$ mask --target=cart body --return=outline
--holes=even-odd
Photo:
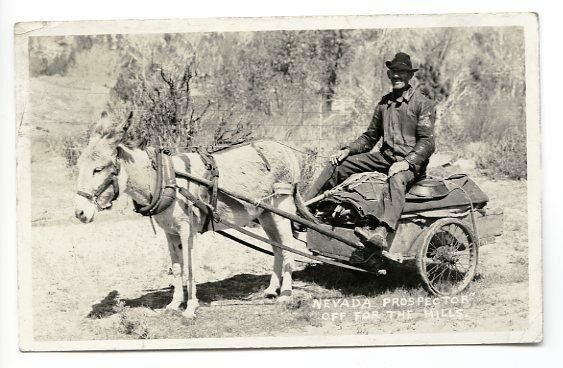
[[[396,232],[389,234],[388,238],[389,250],[382,252],[382,256],[393,261],[401,263],[415,259],[421,245],[421,238],[430,225],[440,218],[448,218],[449,216],[436,217],[434,213],[427,217],[423,212],[416,216],[407,216],[401,219]],[[310,229],[307,232],[307,248],[314,253],[331,258],[353,263],[363,263],[361,255],[365,253],[331,237]],[[479,246],[493,243],[498,236],[502,235],[503,213],[500,209],[483,208],[475,211],[475,218],[478,231]],[[351,241],[359,241],[352,228],[338,227],[327,225],[322,225],[326,229],[345,237]],[[458,218],[472,228],[471,215],[468,213]]]
[[[423,197],[411,194],[423,192],[419,190],[411,190],[407,195],[407,201],[396,231],[389,233],[387,240],[388,250],[358,249],[330,236],[311,229],[307,231],[307,248],[314,254],[371,270],[385,268],[390,263],[416,267],[425,284],[432,293],[438,295],[454,295],[465,289],[476,274],[479,247],[494,242],[497,236],[502,235],[503,211],[487,207],[488,198],[473,181],[465,175],[459,175],[452,178],[450,182],[443,181],[449,186],[440,195]],[[349,223],[341,226],[325,223],[323,228],[352,242],[361,241],[354,233],[354,223]],[[362,192],[362,188],[357,185],[348,185],[365,197]],[[344,197],[351,197],[348,191]],[[372,183],[365,187],[374,187]]]

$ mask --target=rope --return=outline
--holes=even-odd
[[[325,156],[318,154],[314,154],[304,151],[300,150],[296,148],[285,144],[279,141],[273,140],[277,143],[288,148],[306,155],[329,159],[331,157],[329,156]]]
[[[458,189],[459,189],[463,192],[467,199],[469,203],[470,209],[470,213],[473,230],[476,238],[477,247],[480,247],[480,243],[479,239],[480,239],[476,223],[474,212],[475,210],[470,196],[464,188],[456,183],[450,180],[449,183],[451,184]],[[446,179],[440,178],[444,183],[445,185],[445,180],[448,180]]]
[[[275,191],[274,193],[268,195],[264,197],[258,199],[254,201],[253,205],[256,206],[260,206],[258,205],[267,199],[268,199],[275,196],[276,195]]]
[[[150,221],[154,235],[157,235],[156,229],[154,223],[152,215],[150,216],[149,217]]]

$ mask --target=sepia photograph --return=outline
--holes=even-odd
[[[239,348],[514,343],[542,342],[542,298],[539,112],[538,17],[531,13],[495,14],[236,18],[153,21],[28,22],[15,25],[16,81],[18,266],[20,347],[24,351]]]

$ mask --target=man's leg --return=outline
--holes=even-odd
[[[355,234],[368,243],[385,250],[388,250],[387,236],[390,231],[395,231],[403,209],[405,204],[406,193],[410,185],[414,181],[415,175],[411,170],[399,172],[389,178],[383,194],[382,202],[383,208],[383,214],[377,227],[373,231],[369,228],[355,228]]]
[[[341,183],[353,174],[357,173],[375,171],[387,173],[390,164],[379,152],[373,153],[368,152],[350,156],[336,167],[329,163],[324,168],[321,173],[307,191],[304,197],[305,201],[309,200],[328,189],[332,188]]]
[[[388,184],[384,193],[383,198],[384,213],[381,221],[391,230],[396,230],[397,225],[402,213],[405,204],[406,192],[416,177],[411,170],[399,172],[388,179]]]

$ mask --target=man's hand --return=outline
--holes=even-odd
[[[409,170],[410,167],[408,162],[404,160],[396,162],[390,167],[388,174],[389,177],[391,177],[397,173],[403,171]]]
[[[348,157],[350,153],[350,149],[348,148],[344,148],[339,151],[331,156],[330,155],[329,161],[332,165],[336,166],[338,165]]]

